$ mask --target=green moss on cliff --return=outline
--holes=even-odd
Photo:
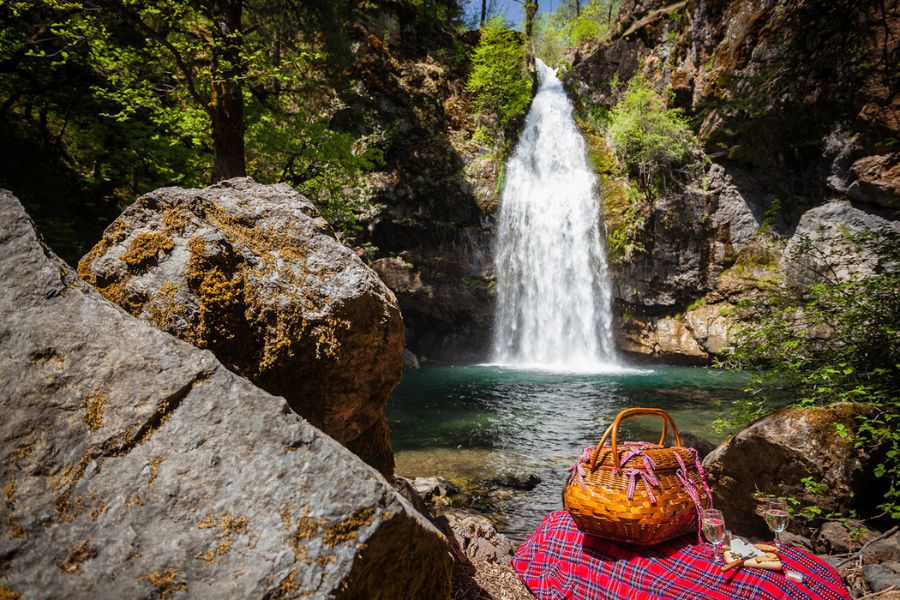
[[[644,250],[640,240],[640,235],[644,225],[649,202],[633,182],[629,180],[624,168],[611,150],[601,127],[593,120],[579,119],[578,124],[586,143],[588,159],[599,180],[603,216],[607,233],[607,247],[610,263],[614,264],[623,259],[633,252]]]

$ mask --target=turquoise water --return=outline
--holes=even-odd
[[[712,429],[712,420],[741,393],[743,381],[737,374],[712,369],[664,366],[642,367],[614,373],[573,374],[526,371],[479,365],[447,366],[425,365],[419,370],[407,370],[386,409],[391,426],[398,473],[407,477],[438,475],[453,480],[476,483],[502,474],[535,473],[543,480],[533,491],[501,491],[495,495],[492,518],[500,530],[519,543],[539,524],[545,513],[561,508],[561,491],[568,470],[586,445],[594,445],[620,410],[630,407],[660,407],[671,413],[679,429],[718,444],[723,437]],[[657,441],[660,433],[659,421],[652,418],[628,420],[627,439]]]

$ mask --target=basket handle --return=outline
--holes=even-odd
[[[663,445],[668,434],[668,428],[670,424],[674,434],[676,447],[681,447],[681,439],[676,425],[670,414],[663,409],[647,408],[630,408],[620,412],[604,434],[591,455],[590,470],[594,469],[601,450],[607,439],[611,437],[611,447],[615,465],[620,468],[617,444],[618,429],[621,422],[627,419],[640,416],[658,416],[662,421],[663,425],[661,438],[658,444]]]

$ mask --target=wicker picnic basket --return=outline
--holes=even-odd
[[[586,448],[572,472],[563,491],[563,505],[582,532],[605,538],[643,545],[655,544],[697,529],[697,513],[712,506],[711,495],[696,450],[682,446],[677,428],[670,414],[662,409],[633,408],[621,411],[596,447]],[[623,420],[640,416],[658,416],[664,423],[659,443],[635,442],[618,443],[619,426]],[[670,427],[674,436],[675,446],[664,446]]]

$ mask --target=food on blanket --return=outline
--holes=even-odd
[[[754,568],[760,568],[770,570],[782,570],[782,564],[775,554],[767,554],[766,558],[757,557],[744,561],[744,566]]]
[[[777,553],[778,549],[773,545],[758,543],[760,544],[753,544],[756,548],[764,552],[770,552]]]
[[[725,556],[726,564],[721,567],[722,571],[726,571],[731,569],[735,567],[742,566],[745,560],[746,559],[740,558],[729,561],[729,557],[733,558],[735,556],[730,553],[726,551]]]
[[[741,566],[771,570],[782,570],[782,564],[773,546],[763,544],[751,545],[738,537],[732,540],[731,550],[724,553],[726,563],[722,568],[723,571],[736,567]]]

